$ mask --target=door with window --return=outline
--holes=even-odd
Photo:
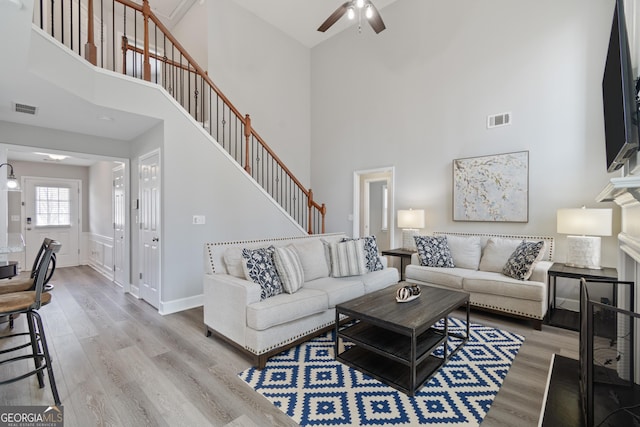
[[[33,261],[42,242],[45,237],[59,241],[61,245],[60,251],[57,255],[57,267],[63,267],[79,265],[79,230],[81,223],[80,207],[81,203],[81,180],[76,180],[30,177],[23,178],[24,235],[26,247],[25,252],[25,269],[31,268]]]

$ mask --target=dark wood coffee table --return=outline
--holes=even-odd
[[[463,346],[469,338],[469,293],[426,286],[421,286],[421,297],[409,302],[397,303],[395,297],[397,285],[371,293],[336,306],[336,318],[335,353],[337,360],[385,383],[411,396],[427,382],[447,360]],[[449,334],[447,315],[462,305],[466,305],[466,334]],[[451,353],[445,344],[442,358],[434,355],[434,351],[449,341],[449,337],[457,337],[460,341]],[[344,327],[340,327],[341,317],[359,321]],[[340,353],[340,340],[356,344]],[[433,328],[441,320],[444,320],[444,328]]]

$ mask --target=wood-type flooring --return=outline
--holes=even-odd
[[[246,385],[236,375],[250,366],[250,361],[237,350],[213,337],[205,337],[202,307],[164,316],[143,301],[129,295],[89,267],[57,268],[52,281],[54,285],[52,302],[41,309],[59,391],[65,413],[65,427],[110,426],[295,426],[293,421]],[[534,330],[529,322],[472,310],[471,321],[519,333],[526,338],[482,426],[537,426],[552,353],[577,359],[578,333],[544,325],[541,332]],[[38,388],[36,377],[0,386],[0,405],[53,405],[48,380],[44,389]],[[31,361],[0,365],[0,380],[33,367]],[[25,315],[16,320],[15,331],[26,330]],[[8,323],[0,323],[0,336],[8,333]],[[0,340],[0,349],[8,347],[7,340]],[[453,312],[455,317],[464,318],[464,311]]]

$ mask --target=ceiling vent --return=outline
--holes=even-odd
[[[511,113],[507,112],[508,113],[504,113],[493,115],[487,116],[487,128],[491,129],[496,127],[503,126],[511,124]]]
[[[18,103],[14,103],[14,108],[15,112],[33,115],[35,115],[37,111],[37,107],[25,104]]]

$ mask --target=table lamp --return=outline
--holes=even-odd
[[[588,209],[584,207],[582,208],[575,208],[559,209],[557,212],[557,232],[561,234],[568,234],[567,239],[567,256],[566,265],[572,267],[594,269],[601,269],[600,263],[601,257],[601,236],[612,236],[612,209]]]
[[[398,217],[397,222],[398,228],[402,228],[402,248],[406,250],[416,250],[414,236],[418,234],[418,230],[424,228],[425,222],[424,210],[416,210],[410,209],[408,210],[398,210]]]

